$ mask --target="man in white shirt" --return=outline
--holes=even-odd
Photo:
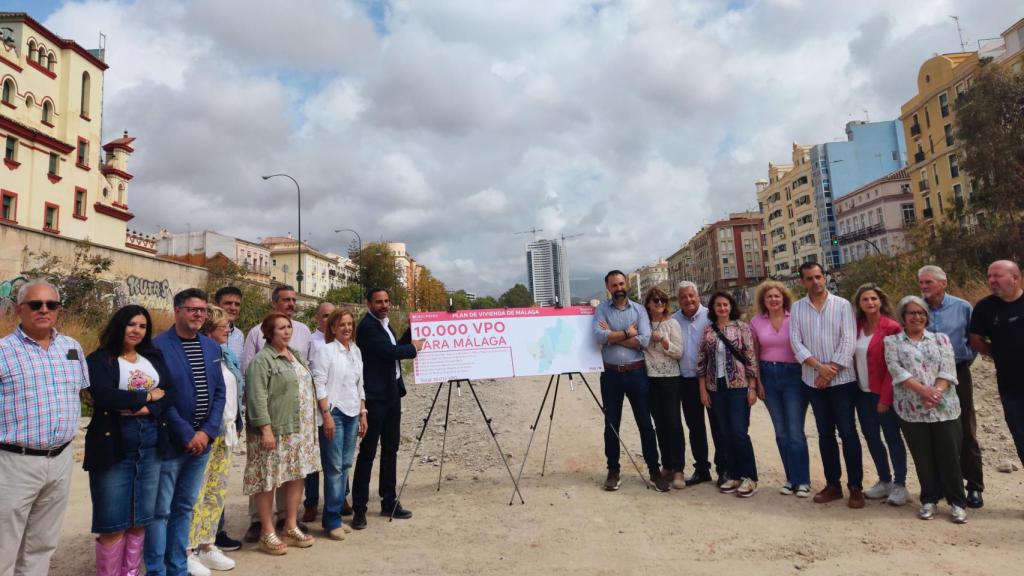
[[[310,336],[309,359],[310,370],[312,370],[319,349],[325,344],[325,333],[329,316],[335,311],[335,305],[329,302],[321,302],[318,307],[313,320],[317,323],[318,329]],[[306,476],[305,481],[305,490],[304,509],[302,518],[303,522],[312,522],[316,519],[319,505],[320,483],[320,475],[317,471]]]
[[[790,340],[796,358],[802,365],[802,378],[814,415],[819,438],[819,448],[823,464],[826,486],[814,496],[815,503],[826,503],[843,498],[839,449],[836,437],[837,429],[842,441],[842,451],[847,470],[850,508],[863,508],[865,504],[862,488],[863,470],[861,445],[855,422],[855,403],[858,384],[853,364],[856,338],[856,325],[853,309],[849,301],[828,292],[823,268],[817,262],[805,262],[799,268],[802,283],[808,295],[793,304],[790,319]]]
[[[293,286],[287,285],[279,285],[274,288],[271,295],[271,305],[273,311],[283,314],[293,320],[290,347],[298,351],[308,364],[312,347],[311,342],[311,333],[307,325],[293,319],[297,306],[297,294]],[[253,358],[266,344],[260,325],[256,324],[249,332],[245,340],[241,362],[242,370],[244,374]],[[259,540],[261,526],[253,498],[250,498],[249,507],[251,523],[244,537],[245,542],[254,543]],[[283,489],[279,489],[276,494],[277,513],[283,512],[285,506]]]

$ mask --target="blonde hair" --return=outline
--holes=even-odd
[[[207,303],[207,317],[200,331],[207,336],[220,325],[225,324],[230,324],[226,313],[221,307]]]
[[[757,286],[755,293],[755,307],[757,315],[768,314],[768,310],[764,303],[764,298],[769,290],[775,289],[782,295],[783,301],[783,309],[788,312],[790,310],[793,300],[792,294],[784,284],[778,281],[772,280],[766,280]]]
[[[330,343],[336,340],[334,333],[334,326],[345,316],[351,316],[353,323],[353,336],[354,338],[355,320],[355,313],[349,308],[347,307],[338,308],[329,315],[324,336],[325,343]]]

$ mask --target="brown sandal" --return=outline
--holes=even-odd
[[[287,553],[288,545],[281,540],[276,533],[272,532],[261,537],[259,541],[259,549],[264,552],[271,555],[283,555]]]
[[[307,548],[312,546],[315,540],[312,535],[303,533],[297,526],[284,532],[283,537],[285,542],[289,545],[295,546],[299,548]]]

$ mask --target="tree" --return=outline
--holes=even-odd
[[[444,283],[434,277],[427,267],[420,268],[415,288],[414,300],[415,310],[420,311],[439,311],[446,310],[448,306],[447,292]]]
[[[373,242],[364,246],[357,260],[361,283],[366,289],[377,288],[382,288],[388,291],[392,305],[404,305],[407,301],[407,294],[403,280],[402,273],[394,254],[388,248],[386,243],[380,242]]]
[[[502,307],[497,299],[491,296],[483,296],[478,298],[471,303],[471,308],[475,310],[480,309],[489,309]]]
[[[221,256],[213,259],[207,263],[208,276],[205,288],[208,293],[212,304],[217,290],[227,286],[236,286],[242,293],[242,306],[235,324],[244,331],[262,322],[271,309],[269,292],[267,288],[259,285],[248,279],[246,269],[225,257]]]
[[[349,284],[340,288],[332,288],[326,292],[322,300],[336,305],[347,304],[363,304],[365,301],[365,296],[363,288],[357,284]]]
[[[513,308],[517,308],[530,307],[534,305],[534,297],[527,287],[520,283],[519,282],[499,297],[499,303],[502,307]]]
[[[56,286],[60,293],[64,309],[63,317],[74,317],[88,326],[97,327],[104,325],[112,311],[126,303],[123,292],[119,293],[115,284],[99,277],[109,271],[113,263],[113,259],[100,255],[91,253],[92,245],[87,241],[82,240],[76,244],[72,261],[66,262],[58,256],[46,251],[36,253],[24,249],[26,268],[23,273],[27,278],[45,280]]]
[[[452,304],[456,310],[467,310],[472,308],[472,304],[465,290],[460,289],[449,294]]]

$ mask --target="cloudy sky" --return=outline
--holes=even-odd
[[[92,49],[101,31],[107,39],[104,128],[106,140],[126,130],[137,137],[129,202],[139,230],[212,228],[247,239],[296,232],[294,188],[288,180],[261,181],[260,174],[287,171],[303,185],[303,236],[320,249],[343,251],[352,237],[332,230],[354,227],[366,242],[381,239],[406,242],[410,252],[450,287],[496,295],[525,278],[524,229],[542,228],[541,236],[584,234],[568,242],[575,293],[592,293],[609,267],[629,269],[671,254],[704,223],[756,205],[753,181],[765,175],[768,161],[786,162],[792,142],[815,143],[844,137],[844,123],[854,119],[891,120],[914,91],[918,66],[931,55],[960,49],[952,14],[959,15],[968,43],[997,35],[1024,15],[1020,0],[619,0],[197,0],[182,2],[163,0],[65,2],[2,0],[2,9],[27,11],[57,33]]]

